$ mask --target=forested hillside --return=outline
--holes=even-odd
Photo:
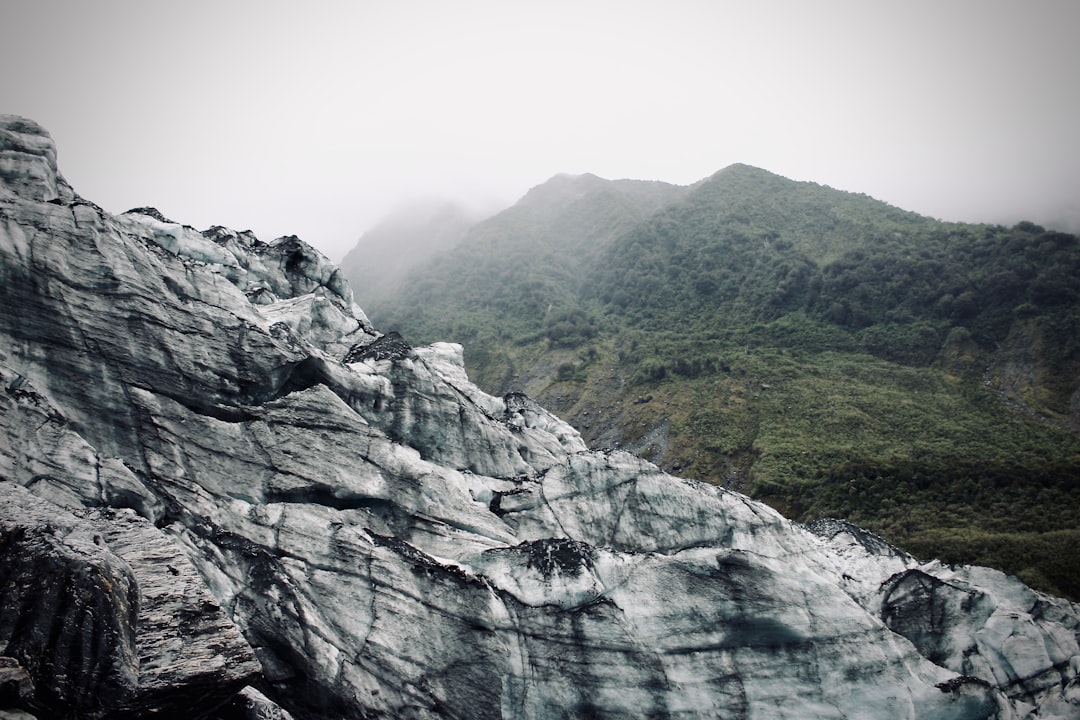
[[[851,519],[914,553],[1002,567],[1039,587],[1080,599],[1080,559],[1073,550],[1080,537],[1080,246],[1076,237],[1023,222],[1013,228],[938,222],[871,199],[736,164],[690,187],[560,176],[531,191],[518,205],[470,229],[456,248],[407,274],[381,302],[362,304],[379,327],[397,330],[415,344],[446,338],[464,343],[471,377],[491,392],[524,391],[572,421],[592,444],[628,447],[681,475],[730,486],[771,503],[799,521],[834,515]]]
[[[393,326],[401,326],[411,338],[450,338],[472,345],[476,339],[512,338],[517,342],[555,323],[565,314],[575,316],[582,300],[582,272],[615,237],[637,225],[656,210],[685,193],[685,189],[663,183],[636,181],[607,181],[592,175],[572,176],[561,175],[534,189],[513,207],[472,227],[454,251],[437,254],[415,272],[399,276],[393,292],[367,296],[362,289],[355,292],[365,310]]]

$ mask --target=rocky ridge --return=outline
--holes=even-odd
[[[590,451],[572,428],[521,394],[493,398],[467,380],[458,344],[416,348],[372,328],[335,267],[295,237],[266,242],[221,227],[199,232],[144,209],[115,217],[77,196],[56,170],[56,150],[42,127],[7,115],[0,121],[0,486],[3,490],[0,591],[47,598],[52,587],[24,584],[26,558],[82,558],[94,608],[89,660],[68,674],[69,692],[13,638],[31,623],[4,600],[0,647],[27,679],[0,701],[44,717],[91,686],[114,688],[79,717],[123,717],[142,702],[144,714],[177,715],[171,696],[202,697],[183,717],[212,717],[230,697],[233,716],[273,716],[251,684],[298,717],[535,718],[559,717],[1072,718],[1080,716],[1080,608],[989,569],[923,563],[840,521],[804,529],[740,494],[673,477],[629,453]],[[164,660],[184,655],[220,661],[212,687],[198,673],[164,675]],[[157,623],[165,600],[183,606],[165,615],[197,618],[197,631]],[[66,658],[85,652],[68,642]]]

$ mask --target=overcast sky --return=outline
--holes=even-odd
[[[214,224],[255,231],[262,240],[295,233],[337,261],[397,203],[418,196],[444,196],[492,207],[508,204],[555,173],[587,173],[689,184],[739,161],[787,176],[865,193],[907,209],[948,220],[1014,223],[1021,218],[1080,232],[1080,3],[1075,0],[778,2],[587,0],[534,2],[449,0],[197,2],[0,0],[0,111],[32,117],[49,129],[58,145],[61,170],[79,193],[114,213],[145,204],[200,230]]]

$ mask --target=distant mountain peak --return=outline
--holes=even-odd
[[[789,182],[799,182],[760,167],[743,163],[734,163],[724,167],[701,181],[701,184],[706,184],[711,182],[755,179],[762,180],[781,180]]]
[[[565,202],[607,185],[610,181],[590,173],[574,175],[575,174],[560,173],[550,178],[545,182],[530,189],[519,202],[518,206],[538,208],[545,208]]]

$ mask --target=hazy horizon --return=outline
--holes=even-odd
[[[337,261],[394,208],[418,198],[446,198],[487,214],[510,205],[531,188],[560,173],[692,184],[733,163],[746,163],[786,177],[873,196],[903,209],[946,220],[1011,224],[1021,219],[1080,233],[1080,103],[1072,76],[1080,63],[1080,4],[1069,1],[872,4],[851,1],[734,3],[687,0],[672,2],[553,2],[537,5],[476,0],[454,3],[414,0],[390,3],[194,2],[169,6],[114,0],[96,3],[8,0],[0,8],[0,111],[30,117],[49,129],[57,144],[61,170],[78,192],[113,213],[148,204],[181,223],[251,229],[263,240],[294,233]]]

